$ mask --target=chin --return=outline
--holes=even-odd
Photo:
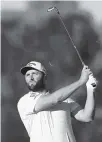
[[[34,89],[35,91],[36,86],[32,84],[33,85],[28,85],[29,90],[33,91]]]
[[[31,90],[34,90],[36,88],[34,87],[36,86],[32,85],[30,86]]]
[[[29,90],[34,91],[36,91],[42,88],[42,83],[40,82],[38,82],[34,84],[27,84],[27,85],[29,89]]]

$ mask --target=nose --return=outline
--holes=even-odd
[[[32,74],[31,76],[31,80],[34,80],[34,78]]]

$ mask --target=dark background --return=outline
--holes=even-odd
[[[93,25],[94,21],[91,13],[87,12],[83,10],[79,10],[79,2],[71,1],[58,2],[40,1],[32,2],[28,1],[27,4],[28,8],[24,11],[19,11],[15,12],[11,10],[9,11],[1,11],[1,131],[1,138],[2,142],[28,142],[29,140],[28,136],[18,114],[16,105],[18,101],[24,94],[28,92],[23,76],[20,73],[20,68],[24,65],[33,60],[41,61],[45,66],[47,70],[47,88],[52,92],[63,86],[70,84],[75,81],[80,77],[80,73],[82,69],[82,66],[80,61],[64,30],[64,29],[57,16],[54,12],[50,13],[47,13],[47,9],[52,6],[57,6],[70,33],[86,65],[88,65],[91,69],[99,82],[98,86],[96,90],[96,112],[94,121],[90,123],[82,123],[75,120],[72,120],[75,135],[78,142],[102,142],[102,91],[101,87],[102,82],[102,23],[100,23],[101,26]],[[86,88],[82,86],[78,91],[74,93],[72,97],[78,101],[82,106],[84,106],[86,95]]]

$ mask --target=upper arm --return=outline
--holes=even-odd
[[[70,105],[70,107],[71,115],[76,118],[76,116],[78,113],[78,112],[82,110],[82,108],[79,103],[78,103],[72,99],[71,98],[67,98],[69,99],[67,100]]]
[[[93,121],[85,115],[84,110],[80,105],[80,104],[73,100],[69,98],[70,107],[71,111],[71,115],[75,117],[76,120],[83,122],[88,122]]]
[[[93,120],[91,118],[87,118],[84,114],[84,110],[83,109],[79,111],[75,116],[76,119],[82,122],[89,122]]]
[[[43,111],[48,109],[52,107],[57,104],[57,101],[55,96],[53,95],[55,94],[49,94],[47,95],[42,95],[37,102],[34,109],[35,112]]]

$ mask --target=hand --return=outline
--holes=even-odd
[[[91,75],[92,73],[88,67],[88,66],[85,65],[82,70],[80,80],[82,84],[84,84],[88,81],[89,77],[90,73]]]
[[[89,78],[86,84],[87,89],[94,92],[97,86],[98,82],[96,79],[96,78],[93,77],[93,74],[91,74],[90,73]],[[96,84],[96,86],[94,86],[94,88],[92,84]]]

